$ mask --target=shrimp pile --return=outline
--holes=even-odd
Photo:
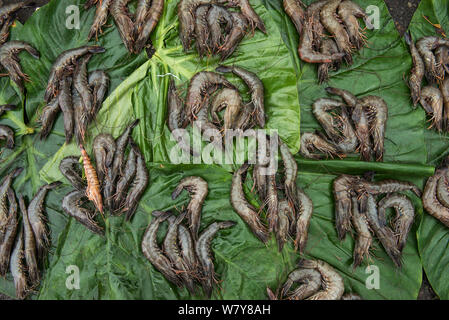
[[[265,26],[262,20],[251,6],[248,0],[180,0],[178,7],[179,29],[180,38],[185,52],[190,49],[193,40],[195,40],[198,53],[200,57],[215,55],[220,55],[221,62],[231,56],[247,33],[254,33],[256,28],[266,34]],[[238,7],[239,11],[232,11],[227,9],[230,7]]]
[[[283,0],[284,9],[294,24],[300,38],[298,49],[300,59],[308,63],[318,63],[318,78],[320,83],[327,82],[329,78],[328,74],[329,70],[338,70],[343,59],[348,65],[352,65],[352,55],[354,51],[359,50],[366,44],[366,37],[359,24],[359,18],[363,18],[367,26],[371,26],[363,9],[357,4],[349,0],[318,0],[312,3],[307,7],[299,0]]]
[[[313,113],[327,135],[318,131],[314,133],[307,132],[302,134],[301,141],[300,152],[305,158],[319,159],[325,157],[337,157],[342,158],[351,153],[360,153],[361,160],[370,161],[373,157],[375,161],[383,161],[385,132],[388,115],[388,109],[387,105],[383,99],[377,96],[370,95],[358,98],[346,90],[330,87],[325,90],[330,94],[340,96],[343,101],[327,98],[321,98],[315,101],[313,105]]]
[[[70,143],[74,134],[78,144],[85,142],[86,133],[88,125],[94,121],[95,117],[98,112],[107,93],[109,85],[109,77],[105,71],[101,70],[96,70],[89,73],[87,66],[89,61],[93,54],[104,52],[104,48],[97,46],[85,46],[68,50],[60,54],[52,66],[49,79],[44,98],[46,105],[41,112],[39,121],[41,124],[40,139],[46,139],[51,131],[58,114],[61,110],[63,114],[66,143]]]
[[[404,35],[405,40],[409,47],[412,58],[413,65],[408,78],[407,83],[410,89],[413,106],[415,107],[419,102],[427,114],[430,118],[430,128],[434,128],[440,132],[449,132],[449,78],[445,76],[449,75],[449,40],[433,36],[428,36],[420,38],[415,44],[409,32]],[[424,76],[428,85],[422,87],[422,83]]]
[[[13,179],[17,177],[23,170],[23,168],[17,168],[5,176],[0,185],[0,276],[5,277],[9,269],[13,278],[16,292],[17,299],[24,299],[27,295],[38,287],[40,282],[41,277],[39,267],[44,261],[50,244],[50,240],[45,213],[45,198],[48,191],[53,190],[61,184],[60,182],[55,182],[41,186],[30,202],[26,205],[24,198],[20,193],[16,199],[16,193],[12,187]]]
[[[427,180],[424,190],[422,198],[423,206],[426,211],[435,218],[441,222],[447,227],[449,227],[449,157],[447,157],[437,169],[434,175]]]
[[[18,56],[19,53],[23,51],[27,51],[33,58],[38,59],[40,58],[40,53],[32,46],[26,42],[22,41],[15,40],[11,40],[0,45],[0,69],[3,69],[7,72],[0,74],[0,76],[7,76],[15,83],[22,93],[25,93],[24,81],[27,82],[31,81],[29,76],[23,72],[20,63],[20,59]]]
[[[173,80],[170,80],[167,97],[168,113],[167,126],[181,149],[194,155],[199,153],[192,149],[182,134],[183,129],[191,123],[218,149],[222,149],[222,132],[231,129],[247,130],[258,124],[262,129],[265,125],[264,90],[263,82],[254,73],[239,66],[229,66],[221,65],[215,69],[222,74],[231,73],[241,78],[249,89],[251,101],[244,101],[238,89],[222,75],[216,72],[202,71],[195,74],[190,81],[185,100],[180,97]],[[223,110],[223,120],[219,113]]]
[[[89,9],[95,5],[96,10],[94,19],[88,37],[88,41],[94,37],[97,41],[99,36],[102,32],[102,27],[107,23],[109,12],[113,18],[119,32],[121,38],[125,46],[130,53],[139,54],[145,48],[150,49],[146,52],[154,52],[150,37],[158,23],[164,8],[164,0],[138,0],[135,13],[131,13],[128,6],[131,0],[87,0],[84,5],[85,9]]]
[[[236,212],[245,222],[250,228],[254,235],[260,240],[265,243],[269,240],[270,232],[274,232],[280,252],[289,238],[293,238],[295,250],[299,250],[300,253],[304,253],[306,247],[308,235],[308,230],[313,211],[313,205],[312,201],[308,196],[296,183],[298,169],[297,164],[287,146],[278,138],[279,142],[280,153],[284,171],[283,175],[277,175],[268,168],[269,164],[258,161],[253,167],[253,180],[254,184],[253,189],[257,190],[258,197],[262,204],[258,210],[248,202],[243,188],[243,184],[249,167],[248,163],[243,164],[234,174],[232,180],[230,201],[233,208]],[[263,222],[260,214],[263,209],[266,209],[266,216],[267,224]],[[270,154],[270,157],[274,158],[274,154]],[[280,188],[283,192],[277,193]],[[275,181],[280,179],[282,182]]]
[[[292,271],[288,276],[286,281],[280,289],[278,294],[273,293],[271,289],[267,287],[268,296],[270,300],[361,300],[360,296],[354,293],[350,293],[344,294],[344,285],[343,278],[326,262],[319,260],[308,260],[302,259],[298,264],[297,268]]]
[[[118,138],[114,139],[111,134],[101,133],[95,137],[92,147],[95,159],[95,165],[91,160],[84,147],[80,145],[86,182],[82,177],[82,172],[78,156],[69,156],[62,159],[59,165],[60,171],[75,189],[67,194],[63,200],[62,206],[65,212],[93,232],[101,235],[105,232],[94,219],[98,210],[102,215],[105,207],[111,215],[120,215],[125,213],[127,222],[131,219],[137,208],[140,200],[149,182],[149,174],[144,157],[138,146],[133,140],[131,136],[132,129],[140,122],[136,120],[131,123]],[[130,149],[126,158],[125,156],[126,150],[129,145]],[[91,201],[86,203],[85,198]]]
[[[198,294],[196,283],[200,284],[208,298],[212,296],[213,287],[218,281],[215,277],[215,271],[211,249],[211,242],[218,231],[232,227],[237,223],[230,221],[215,221],[208,226],[199,234],[202,206],[208,193],[208,183],[200,177],[190,176],[181,180],[172,194],[172,199],[176,199],[183,190],[187,190],[191,196],[189,204],[178,216],[170,211],[153,211],[151,221],[144,234],[141,245],[145,256],[157,270],[163,274],[166,279],[180,288],[185,286],[192,295]],[[168,229],[161,249],[157,242],[157,234],[159,226],[164,221],[168,221]],[[188,225],[182,222],[187,217]]]
[[[354,227],[356,234],[355,245],[353,255],[353,267],[355,268],[361,264],[365,257],[369,258],[369,250],[372,245],[373,238],[372,233],[374,233],[395,265],[400,268],[402,264],[401,258],[403,249],[406,244],[407,237],[414,221],[415,209],[413,203],[406,195],[398,193],[409,190],[414,192],[420,198],[421,192],[418,187],[411,183],[397,180],[386,180],[373,183],[371,177],[364,177],[342,174],[333,181],[333,191],[335,202],[335,220],[337,233],[340,240],[344,239],[346,234]],[[387,222],[386,211],[389,207],[395,211],[395,218]],[[378,202],[377,195],[387,194]]]
[[[27,0],[23,1],[19,1],[16,3],[6,4],[0,3],[0,69],[4,69],[6,73],[1,73],[0,76],[8,76],[15,83],[22,93],[25,93],[24,81],[29,82],[30,80],[29,76],[22,71],[20,64],[20,59],[17,55],[22,51],[27,51],[33,58],[38,59],[40,58],[40,54],[36,49],[26,42],[13,40],[7,42],[9,36],[10,28],[16,19],[18,13],[21,9],[29,7],[34,2],[31,0]]]

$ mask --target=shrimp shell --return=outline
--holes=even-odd
[[[13,179],[17,177],[23,170],[23,168],[16,168],[5,176],[1,182],[0,189],[0,230],[1,230],[7,225],[8,221],[7,213],[8,211],[7,205],[8,191],[11,187]]]
[[[299,203],[299,209],[296,222],[296,237],[294,242],[296,252],[299,248],[300,255],[304,253],[306,247],[308,236],[308,231],[310,223],[311,218],[313,213],[313,203],[310,197],[298,186],[296,191]]]
[[[291,215],[291,209],[287,200],[284,199],[279,201],[278,205],[277,214],[277,224],[275,230],[279,253],[280,251],[281,253],[285,244],[288,240],[288,236],[290,227],[289,215]]]
[[[135,177],[133,183],[128,192],[128,194],[124,203],[124,207],[123,211],[126,211],[126,220],[130,221],[137,208],[139,202],[148,185],[149,181],[149,173],[145,163],[145,160],[138,146],[133,141],[131,144],[133,151],[136,155],[136,170]]]
[[[375,156],[377,161],[383,161],[384,147],[384,141],[385,137],[386,125],[388,117],[388,108],[386,103],[381,97],[375,96],[365,96],[359,99],[360,105],[365,109],[370,121],[369,125],[370,131],[373,141],[373,147]]]
[[[447,132],[449,129],[449,78],[446,78],[441,82],[439,87],[440,87],[441,94],[443,98],[443,117],[442,126]]]
[[[316,269],[321,275],[322,279],[322,283],[323,289],[319,291],[306,299],[308,300],[339,300],[342,296],[344,292],[344,285],[343,278],[327,263],[323,261],[319,260],[304,260],[304,259],[300,261],[299,265],[301,268],[312,269]]]
[[[86,186],[82,178],[81,174],[81,170],[79,160],[79,158],[75,156],[69,156],[62,159],[59,165],[59,169],[66,179],[71,183],[73,187],[80,191],[85,190]]]
[[[335,202],[335,220],[337,233],[340,240],[344,239],[346,233],[351,230],[351,221],[352,207],[351,194],[354,190],[354,186],[360,182],[360,177],[343,174],[336,178],[333,182],[333,191]]]
[[[303,8],[303,3],[299,0],[283,0],[283,6],[285,11],[288,15],[294,24],[298,34],[302,33],[303,24],[306,18],[305,12]]]
[[[369,257],[369,250],[371,246],[372,242],[372,237],[367,219],[365,214],[360,212],[359,207],[359,203],[357,197],[351,197],[352,205],[352,215],[351,219],[352,223],[357,234],[353,253],[353,269],[357,268],[362,262],[365,257]]]
[[[237,213],[247,224],[256,237],[264,243],[268,241],[269,237],[268,230],[262,223],[256,210],[253,206],[249,204],[245,197],[243,189],[243,181],[247,171],[249,165],[246,163],[241,166],[234,174],[232,179],[230,197],[230,201],[233,208]]]
[[[25,259],[28,273],[31,283],[32,287],[36,286],[40,280],[40,276],[38,268],[36,252],[36,242],[32,227],[29,220],[28,210],[27,209],[23,197],[19,193],[18,197],[20,210],[22,214],[23,219],[24,233],[24,237]]]
[[[411,36],[410,31],[404,34],[405,40],[409,47],[412,59],[412,68],[410,71],[408,82],[411,93],[413,104],[415,108],[421,96],[421,86],[422,80],[424,76],[425,68],[424,63],[415,45]]]
[[[138,34],[142,29],[142,27],[145,22],[149,9],[151,6],[151,0],[140,0],[137,2],[137,6],[135,12],[135,19],[134,36],[136,39]]]
[[[172,263],[170,261],[162,252],[157,243],[157,234],[160,224],[168,218],[172,214],[169,212],[152,211],[153,218],[145,231],[141,244],[142,251],[145,256],[157,270],[163,274],[165,278],[177,286],[181,288],[182,283],[178,275],[174,272]]]
[[[437,187],[436,191],[437,190],[436,194],[438,199],[442,205],[448,208],[449,208],[449,173],[447,168],[443,168],[445,169],[439,169],[444,173],[438,180]]]
[[[437,192],[437,185],[438,179],[442,178],[443,172],[437,169],[436,173],[427,180],[422,197],[423,206],[426,211],[435,218],[442,222],[445,226],[449,227],[449,209],[440,203],[437,197],[436,190]]]
[[[378,204],[378,208],[379,220],[385,224],[386,224],[385,212],[387,208],[394,208],[396,215],[393,224],[393,229],[397,238],[397,243],[399,251],[402,251],[405,246],[409,232],[412,226],[414,219],[415,212],[413,203],[411,201],[407,196],[399,194],[391,194],[380,200]]]
[[[86,113],[91,114],[93,107],[93,95],[90,87],[88,82],[87,69],[87,65],[89,61],[93,54],[87,54],[81,58],[76,67],[74,72],[73,79],[73,86],[76,90],[81,98],[84,109]]]
[[[91,113],[89,119],[91,122],[95,115],[99,110],[106,95],[108,90],[110,79],[108,75],[105,71],[101,70],[95,70],[89,74],[88,79],[89,85],[91,88],[93,94],[94,104],[94,108],[91,109]]]
[[[420,103],[428,115],[429,114],[431,117],[431,127],[434,126],[440,132],[443,128],[445,119],[443,117],[443,97],[441,91],[437,88],[430,86],[426,86],[421,89]]]
[[[279,139],[279,143],[281,158],[283,162],[285,171],[284,174],[284,191],[289,202],[291,206],[295,207],[295,211],[299,211],[300,205],[297,194],[296,180],[298,173],[298,166],[293,156],[285,143]]]
[[[43,109],[40,118],[40,122],[42,126],[40,133],[40,139],[42,140],[47,138],[49,134],[52,129],[54,122],[60,110],[58,97],[57,99],[57,97],[51,100]]]
[[[302,269],[298,268],[289,273],[288,277],[281,290],[281,297],[285,297],[292,300],[301,300],[305,299],[318,292],[321,287],[321,273],[314,269]],[[295,283],[301,283],[293,292],[289,292],[290,288]]]
[[[96,46],[84,46],[72,49],[62,52],[57,58],[53,64],[51,69],[49,78],[44,97],[45,102],[49,102],[51,98],[57,96],[58,91],[60,82],[63,76],[69,71],[73,71],[73,65],[78,58],[88,53],[101,53],[105,51],[104,47]]]
[[[0,46],[0,64],[7,72],[9,76],[15,83],[23,94],[25,89],[23,83],[23,79],[26,81],[30,81],[29,76],[23,72],[19,63],[18,53],[24,50],[26,50],[33,58],[38,59],[40,58],[40,53],[34,48],[29,44],[23,41],[12,40],[5,43]]]
[[[171,261],[179,273],[180,277],[188,290],[191,294],[195,294],[195,287],[191,273],[188,264],[184,260],[181,253],[180,249],[178,246],[178,227],[186,216],[186,212],[182,212],[178,217],[172,216],[168,217],[169,225],[163,244],[163,250],[167,256]]]
[[[187,216],[189,227],[192,232],[192,235],[195,240],[198,239],[198,233],[200,225],[202,206],[208,193],[208,185],[206,181],[202,178],[197,176],[191,176],[182,179],[178,184],[171,196],[173,200],[177,198],[184,189],[188,191],[188,192],[191,197],[191,199],[187,207]]]
[[[264,23],[257,13],[254,10],[249,2],[249,0],[231,0],[229,1],[231,6],[238,6],[243,14],[249,22],[251,26],[251,29],[254,33],[254,30],[256,27],[261,31],[266,34],[266,29]]]
[[[13,189],[9,188],[8,191],[8,197],[9,207],[8,218],[8,222],[5,227],[2,236],[2,240],[0,246],[0,276],[5,277],[7,273],[10,262],[10,258],[12,249],[16,235],[18,227],[18,206]]]
[[[195,16],[196,8],[201,5],[212,4],[223,4],[229,1],[227,0],[180,0],[178,4],[179,35],[183,46],[184,51],[190,50],[191,43],[194,36]]]
[[[443,79],[444,75],[444,70],[437,65],[435,56],[432,50],[436,49],[439,46],[449,46],[449,40],[444,39],[434,36],[427,36],[419,39],[416,43],[416,47],[423,60],[425,67],[425,74],[426,78],[430,84],[434,83],[438,80]],[[440,73],[443,72],[443,74]]]
[[[4,105],[0,105],[0,116],[2,116],[5,112],[15,110],[17,109],[17,106],[12,104],[6,104]]]
[[[68,77],[64,77],[61,81],[60,86],[61,90],[58,96],[58,102],[64,117],[64,126],[65,138],[66,144],[70,143],[74,132],[74,114],[72,98],[71,90],[72,80]]]
[[[168,91],[167,96],[167,107],[168,111],[167,126],[171,132],[172,136],[177,142],[178,146],[183,150],[195,156],[199,156],[199,153],[195,151],[184,141],[184,137],[182,134],[178,134],[178,129],[180,129],[185,119],[184,104],[183,100],[179,96],[177,92],[175,84],[173,79],[170,79]]]
[[[364,41],[364,35],[359,25],[357,18],[366,18],[367,16],[366,14],[360,6],[354,2],[349,0],[344,0],[339,4],[338,9],[338,14],[346,28],[349,38],[350,42],[354,45],[357,50],[363,47]]]
[[[347,32],[337,19],[336,11],[342,1],[340,0],[330,0],[321,8],[320,14],[321,22],[326,29],[333,35],[340,52],[342,52],[345,54],[344,58],[348,65],[352,64],[351,48],[351,44],[349,36]]]
[[[230,221],[223,221],[221,222],[215,222],[209,225],[200,235],[196,243],[195,248],[196,253],[200,262],[202,266],[202,271],[204,278],[201,282],[205,292],[209,299],[212,293],[213,285],[215,278],[214,263],[213,265],[212,255],[210,247],[210,244],[213,238],[218,231],[232,227],[237,223]]]
[[[22,226],[16,238],[14,248],[11,254],[10,263],[10,271],[13,276],[16,294],[16,297],[21,300],[25,298],[28,292],[28,288],[26,274],[25,270],[26,268],[24,262],[24,247],[23,230],[23,226]]]
[[[401,257],[401,252],[397,245],[397,241],[392,230],[388,226],[384,225],[384,221],[380,221],[378,213],[378,209],[374,197],[370,194],[368,194],[365,199],[366,199],[366,216],[370,226],[374,232],[384,248],[386,252],[391,259],[398,268],[401,268],[402,264]]]
[[[52,190],[60,186],[62,183],[58,181],[51,183],[42,185],[29,203],[27,211],[28,215],[29,222],[32,228],[35,238],[36,243],[36,247],[39,259],[43,260],[42,259],[50,243],[48,227],[46,225],[47,220],[45,214],[44,202],[48,191]]]
[[[93,142],[93,147],[95,161],[96,163],[97,173],[99,181],[103,181],[103,179],[108,170],[112,165],[116,148],[116,144],[114,139],[111,134],[103,133],[99,133],[95,138]]]
[[[5,143],[6,148],[11,149],[15,148],[14,147],[15,142],[14,141],[14,132],[12,128],[6,125],[0,125],[0,139],[6,140],[6,145]]]
[[[301,135],[300,152],[303,156],[307,158],[318,159],[325,157],[324,156],[333,158],[336,156],[341,157],[337,149],[334,144],[326,140],[319,135],[315,133],[306,132]],[[325,154],[321,155],[316,153],[311,152],[315,150]]]
[[[330,54],[324,54],[316,51],[313,47],[313,42],[314,38],[312,29],[308,26],[304,25],[302,32],[300,36],[300,41],[298,47],[298,52],[300,59],[308,63],[331,63],[332,61],[339,60],[345,56],[345,53],[341,52]]]
[[[209,52],[209,33],[210,33],[207,19],[209,10],[211,5],[202,5],[197,7],[195,16],[196,16],[195,22],[195,26],[196,44],[198,53],[201,58]],[[221,28],[220,31],[221,34]]]
[[[145,17],[146,21],[138,32],[138,36],[136,37],[135,44],[134,53],[139,53],[145,46],[149,39],[151,34],[157,25],[162,14],[164,7],[164,0],[151,0],[151,6],[148,11]]]
[[[258,124],[263,129],[265,125],[265,117],[264,94],[264,86],[262,82],[258,76],[254,73],[241,67],[235,66],[227,66],[221,65],[215,69],[216,71],[224,73],[229,73],[231,72],[243,80],[250,90],[251,96],[251,101],[255,109],[255,114],[256,120]]]
[[[265,201],[266,206],[267,204],[267,220],[269,229],[269,232],[275,230],[278,223],[278,201],[277,188],[275,178],[275,174],[267,176],[267,195]]]
[[[195,244],[190,232],[189,229],[182,224],[178,224],[178,238],[181,250],[182,256],[186,264],[191,271],[193,275],[197,275],[198,271],[199,263],[195,251]]]
[[[415,184],[405,181],[401,181],[388,179],[378,182],[372,182],[364,181],[360,184],[361,190],[358,190],[358,192],[362,191],[373,195],[377,195],[383,193],[391,193],[405,191],[409,190],[416,194],[419,197],[421,197],[421,191]]]
[[[128,155],[128,158],[125,165],[123,176],[121,176],[117,182],[115,195],[114,196],[114,208],[116,209],[122,207],[122,202],[128,188],[134,178],[136,173],[137,161],[137,156],[132,147]]]
[[[370,126],[368,116],[362,104],[358,103],[354,110],[352,114],[352,119],[355,125],[356,131],[356,135],[358,139],[359,143],[358,151],[359,151],[361,155],[361,159],[364,161],[370,161],[372,153],[373,153],[371,144],[370,135]]]
[[[94,20],[90,29],[87,40],[90,41],[90,40],[94,35],[97,39],[98,37],[98,32],[102,33],[102,32],[101,28],[106,24],[108,17],[109,8],[111,4],[114,0],[101,0],[101,1],[97,3],[97,5]]]
[[[221,6],[216,5],[212,5],[209,11],[208,10],[207,20],[210,36],[210,49],[212,53],[217,52],[222,45],[224,40],[224,35],[223,37],[221,25],[225,25],[224,29],[227,35],[232,29],[233,21],[231,13],[225,8]]]
[[[186,113],[187,119],[192,119],[196,113],[198,113],[204,106],[207,100],[208,96],[216,90],[221,87],[236,88],[232,84],[221,75],[213,72],[206,71],[202,71],[195,74],[191,79],[188,88],[186,99]],[[185,127],[185,124],[182,126]]]
[[[219,116],[218,118],[217,112],[224,108],[226,108],[224,116],[224,129],[230,129],[235,128],[236,122],[240,114],[242,103],[241,97],[238,91],[233,89],[223,88],[212,100],[211,107],[210,111],[212,118],[216,123],[220,123]]]
[[[74,125],[74,131],[77,143],[85,143],[85,136],[87,129],[89,119],[89,116],[85,109],[81,98],[77,90],[72,87],[72,99],[74,115],[75,124]]]
[[[114,0],[110,7],[110,12],[113,17],[121,38],[126,47],[129,52],[133,52],[134,40],[134,24],[132,20],[132,15],[129,11],[127,5],[132,0]]]
[[[319,83],[321,84],[328,81],[329,79],[329,69],[338,69],[340,64],[340,61],[336,60],[331,63],[321,63],[318,67],[318,75]],[[332,39],[328,38],[322,41],[320,47],[320,53],[326,55],[330,55],[335,54],[339,52],[336,43]]]
[[[80,206],[80,200],[86,196],[84,191],[73,190],[64,197],[62,201],[62,208],[66,214],[74,218],[92,232],[100,235],[104,235],[104,229],[97,224],[93,219],[95,212],[92,212]]]
[[[230,57],[233,53],[246,34],[248,27],[248,21],[244,15],[238,12],[231,12],[232,22],[232,27],[231,31],[227,36],[223,45],[218,50],[221,56],[220,61],[223,61]]]

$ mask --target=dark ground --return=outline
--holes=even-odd
[[[421,0],[384,0],[391,15],[394,21],[396,28],[401,36],[405,33],[412,18],[414,13],[416,10]]]
[[[36,8],[44,5],[48,3],[50,0],[35,0],[32,7],[23,9],[18,12],[18,20],[23,24],[31,15],[35,10]],[[3,3],[6,4],[16,3],[18,1],[16,0],[3,0]]]
[[[384,0],[397,28],[398,32],[402,35],[406,31],[414,13],[418,6],[420,0]],[[419,293],[418,300],[434,300],[438,298],[432,289],[424,273],[423,274],[423,282]],[[18,19],[22,24],[29,18],[36,8],[44,5],[51,0],[36,0],[34,2],[35,6],[30,8],[22,9],[18,14]],[[12,298],[0,293],[0,300],[8,300]],[[2,0],[6,4],[15,2],[18,0]]]

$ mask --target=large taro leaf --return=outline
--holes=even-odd
[[[98,132],[108,132],[117,137],[129,122],[136,118],[140,119],[140,124],[133,130],[133,138],[140,145],[150,169],[151,183],[145,193],[132,224],[123,222],[121,218],[109,218],[106,223],[107,236],[103,239],[81,232],[82,228],[71,220],[59,237],[57,250],[58,258],[54,258],[43,284],[39,298],[67,297],[72,298],[188,298],[187,292],[173,289],[141,254],[140,243],[144,229],[150,220],[150,211],[157,209],[168,209],[175,204],[168,198],[178,179],[174,181],[168,174],[183,170],[183,166],[168,166],[171,171],[166,172],[155,164],[170,162],[169,153],[174,145],[165,122],[167,117],[166,98],[169,76],[174,76],[181,92],[185,92],[189,80],[197,71],[212,70],[219,65],[217,58],[210,58],[200,61],[196,52],[184,53],[179,40],[177,29],[176,1],[168,1],[165,5],[164,13],[153,36],[153,43],[157,53],[136,70],[115,89],[103,104],[95,125],[90,128],[89,135],[92,139]],[[299,108],[296,79],[290,54],[280,35],[280,30],[271,18],[265,7],[256,1],[254,7],[264,20],[268,31],[268,37],[259,32],[245,38],[231,58],[224,63],[240,65],[256,73],[264,83],[267,127],[277,129],[292,151],[296,152],[299,147]],[[264,298],[266,285],[272,285],[279,272],[285,272],[280,255],[273,249],[271,253],[278,266],[272,262],[260,266],[260,270],[254,271],[252,266],[265,259],[267,253],[264,246],[254,238],[241,221],[233,230],[220,233],[217,242],[222,251],[216,251],[217,273],[223,273],[222,291],[215,297],[228,298]],[[213,213],[207,208],[215,206],[226,208],[228,218],[236,218],[229,204],[229,186],[231,175],[228,166],[201,166],[186,166],[186,171],[196,172],[210,182],[210,196],[206,201],[203,211],[205,223],[210,223]],[[41,170],[40,175],[46,182],[63,179],[57,167],[61,159],[66,155],[80,154],[73,142],[59,149]],[[80,292],[65,289],[65,268],[71,264],[78,265],[82,276]],[[221,240],[221,236],[233,231],[239,234],[240,243],[238,249]],[[249,99],[248,90],[240,79],[228,76],[230,80],[238,86],[245,99]],[[249,261],[244,253],[252,257]],[[214,205],[214,198],[220,200]],[[219,182],[213,182],[216,176]]]
[[[351,66],[344,65],[337,71],[331,72],[329,82],[322,85],[318,84],[316,65],[304,63],[298,59],[297,50],[298,38],[293,25],[283,13],[280,2],[267,0],[268,6],[273,9],[273,15],[282,29],[282,36],[292,55],[297,75],[297,84],[301,109],[301,132],[309,132],[321,128],[312,113],[312,105],[315,100],[322,97],[330,97],[324,89],[329,86],[347,89],[359,97],[367,95],[376,95],[382,97],[388,105],[388,119],[386,133],[384,163],[361,163],[356,156],[349,156],[343,160],[314,161],[305,159],[298,155],[299,164],[302,171],[299,176],[300,184],[309,183],[312,189],[309,193],[314,201],[315,209],[310,231],[318,245],[316,250],[309,242],[310,254],[326,261],[338,269],[344,276],[347,289],[352,288],[368,298],[416,298],[421,282],[421,262],[419,258],[416,237],[417,226],[419,225],[422,208],[417,198],[413,197],[417,206],[417,219],[411,232],[404,257],[404,268],[398,271],[388,258],[385,259],[378,254],[385,254],[382,249],[376,250],[374,259],[371,263],[379,267],[384,283],[380,285],[380,290],[366,290],[363,279],[367,276],[360,267],[355,273],[351,271],[353,240],[348,237],[342,244],[338,241],[335,234],[331,182],[339,173],[358,174],[368,171],[375,171],[379,180],[390,178],[413,181],[421,187],[426,177],[433,173],[433,168],[426,166],[427,158],[425,143],[426,120],[424,111],[420,108],[412,110],[409,91],[403,79],[411,65],[411,59],[407,47],[396,31],[394,24],[383,1],[365,2],[356,0],[364,9],[369,5],[379,8],[380,17],[378,29],[366,30],[367,46],[353,55],[353,62]],[[381,266],[381,261],[388,263]]]
[[[10,103],[19,105],[17,110],[9,112],[2,116],[1,123],[11,126],[15,132],[16,147],[12,151],[2,147],[0,159],[0,172],[2,176],[14,168],[20,166],[25,168],[24,172],[13,182],[15,190],[30,199],[41,185],[45,183],[40,177],[39,172],[44,165],[61,147],[64,143],[64,136],[62,116],[58,117],[53,130],[46,141],[40,141],[37,134],[41,128],[38,121],[41,110],[44,106],[43,96],[51,66],[56,57],[63,51],[86,44],[87,34],[94,15],[93,11],[85,12],[82,5],[85,1],[53,1],[40,9],[22,26],[18,21],[11,29],[10,39],[27,41],[42,53],[39,60],[34,59],[25,52],[19,55],[23,71],[29,75],[32,81],[25,84],[27,90],[25,97],[8,77],[0,78],[0,104]],[[130,55],[123,46],[116,28],[108,28],[98,42],[107,49],[106,53],[92,57],[88,70],[105,69],[111,77],[111,85],[110,92],[133,71],[146,60],[144,53],[139,56]],[[63,188],[49,193],[46,203],[48,218],[48,223],[52,236],[52,243],[48,260],[45,264],[44,269],[53,258],[60,234],[67,224],[68,219],[61,209],[61,198],[71,189]],[[73,5],[80,9],[80,29],[66,29],[66,7]],[[12,279],[9,274],[5,279],[0,279],[0,291],[12,297],[15,296]]]
[[[418,246],[425,272],[433,289],[441,299],[449,299],[449,291],[448,278],[445,270],[449,260],[449,255],[447,248],[449,237],[449,229],[436,219],[427,214],[425,214],[418,232]],[[435,1],[421,1],[412,21],[409,28],[414,39],[418,39],[423,36],[440,36],[435,29],[424,17],[425,15],[432,24],[439,24],[444,30],[447,36],[449,31],[448,18],[449,4],[445,1]],[[443,159],[448,153],[448,134],[440,134],[433,130],[427,130],[425,134],[427,153],[427,162],[437,167]]]

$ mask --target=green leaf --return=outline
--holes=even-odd
[[[106,53],[95,55],[89,63],[89,70],[105,68],[111,77],[111,88],[95,123],[88,129],[91,140],[98,132],[107,132],[117,136],[132,119],[140,118],[140,124],[133,130],[133,137],[142,149],[150,171],[150,183],[131,222],[125,222],[123,217],[110,217],[100,222],[106,229],[105,238],[94,235],[62,212],[60,205],[62,198],[70,189],[67,185],[50,193],[46,203],[52,237],[52,245],[37,298],[42,299],[192,299],[205,298],[201,293],[195,296],[170,284],[141,254],[140,242],[154,210],[180,209],[189,202],[188,194],[184,193],[174,201],[169,196],[182,177],[197,175],[208,181],[209,191],[202,212],[201,229],[216,220],[234,220],[237,226],[220,232],[211,244],[219,281],[213,299],[266,299],[266,286],[275,289],[282,284],[300,257],[293,250],[291,241],[280,254],[273,236],[267,247],[258,241],[230,206],[229,197],[233,167],[225,165],[170,165],[169,152],[175,144],[166,125],[166,96],[169,77],[175,77],[177,86],[185,93],[190,78],[198,71],[215,69],[219,61],[215,58],[200,60],[195,52],[183,53],[178,35],[177,0],[166,1],[163,16],[151,38],[157,53],[148,61],[144,52],[138,56],[130,55],[124,47],[111,17],[98,42],[107,48]],[[353,271],[352,266],[353,239],[350,234],[340,243],[335,232],[332,181],[340,174],[362,174],[367,171],[376,171],[376,180],[395,179],[410,181],[422,187],[427,177],[433,174],[433,165],[446,153],[445,138],[427,130],[426,116],[422,108],[412,109],[409,91],[403,79],[411,67],[411,60],[406,44],[399,36],[382,0],[374,0],[371,4],[380,8],[380,30],[366,30],[368,46],[354,55],[354,63],[330,74],[329,84],[317,85],[316,66],[300,62],[297,52],[298,37],[292,23],[283,11],[281,2],[276,0],[251,0],[252,5],[265,22],[269,35],[256,31],[253,36],[247,35],[234,54],[224,63],[242,66],[258,74],[264,84],[268,128],[277,130],[292,152],[297,154],[301,133],[320,128],[311,111],[312,101],[327,95],[324,89],[327,85],[348,89],[358,96],[373,94],[383,97],[390,108],[386,134],[384,163],[360,162],[355,155],[343,160],[312,161],[295,155],[300,169],[297,182],[313,200],[314,206],[305,257],[321,259],[331,264],[344,278],[346,292],[355,291],[365,299],[416,299],[421,283],[423,265],[432,285],[441,297],[448,292],[443,270],[445,259],[444,243],[447,233],[441,225],[423,212],[421,201],[407,192],[416,205],[416,219],[404,251],[402,270],[397,270],[376,239],[372,259]],[[26,84],[28,94],[23,98],[7,78],[1,79],[0,103],[19,103],[19,110],[7,113],[0,122],[12,125],[18,134],[16,149],[2,153],[1,175],[17,164],[26,166],[26,172],[15,181],[15,189],[30,197],[42,183],[63,179],[58,169],[59,161],[67,155],[79,155],[79,150],[74,143],[65,146],[61,116],[48,140],[42,141],[28,129],[39,131],[38,117],[51,65],[61,51],[84,45],[95,11],[86,12],[82,7],[84,1],[54,0],[33,15],[23,27],[19,23],[12,31],[11,38],[28,41],[43,53],[41,60],[34,60],[25,53],[20,55],[23,68],[33,81]],[[410,26],[414,39],[435,31],[421,16],[423,12],[433,21],[444,23],[444,16],[438,17],[441,8],[447,8],[442,1],[422,2]],[[79,6],[81,14],[80,31],[65,28],[66,7],[73,4]],[[369,274],[364,271],[367,265],[377,265],[380,273],[380,289],[368,289],[365,284]],[[80,273],[80,290],[70,290],[67,286],[67,266],[78,266]],[[12,280],[9,274],[6,279],[0,279],[0,291],[14,297]],[[248,100],[247,89],[239,78],[227,76]],[[249,176],[246,183],[247,196],[251,197],[252,182]],[[161,226],[160,242],[167,227]],[[26,103],[26,118],[22,111]],[[86,148],[90,153],[90,140]]]
[[[438,296],[442,299],[449,299],[449,287],[447,274],[443,272],[449,260],[449,254],[447,251],[447,244],[449,240],[449,229],[429,214],[425,214],[418,231],[418,247],[424,269],[428,279],[432,287]],[[419,37],[432,35],[439,36],[433,26],[422,17],[426,15],[433,24],[440,24],[447,36],[449,31],[447,14],[449,7],[446,1],[435,0],[431,1],[422,1],[419,6],[410,26],[410,30],[414,39],[418,39]],[[427,147],[427,163],[437,166],[448,153],[448,138],[447,134],[440,134],[433,130],[427,130],[425,134],[425,144]]]

